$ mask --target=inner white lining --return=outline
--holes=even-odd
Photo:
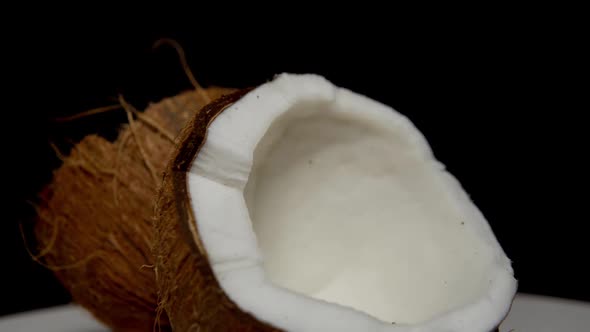
[[[486,223],[455,181],[433,157],[424,139],[406,118],[387,107],[346,90],[337,88],[319,77],[284,75],[253,91],[220,115],[209,129],[208,138],[189,174],[189,188],[200,234],[221,285],[231,298],[245,310],[276,326],[295,331],[355,331],[360,330],[407,331],[428,326],[453,327],[457,331],[485,331],[498,322],[512,297],[515,286],[510,265]],[[461,328],[465,321],[473,321],[471,325]]]

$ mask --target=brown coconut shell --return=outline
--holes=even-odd
[[[186,174],[204,142],[209,124],[225,109],[249,91],[245,90],[222,97],[203,108],[188,124],[179,137],[178,146],[166,170],[157,205],[155,224],[156,236],[155,248],[157,281],[160,291],[161,305],[167,313],[171,325],[175,331],[209,331],[213,332],[230,331],[280,331],[241,310],[224,292],[215,277],[195,226],[195,216],[190,206],[186,185]]]
[[[152,331],[157,320],[162,331],[171,330],[166,314],[158,311],[158,297],[156,281],[155,259],[152,254],[155,238],[152,219],[158,190],[167,161],[175,148],[173,140],[192,116],[208,102],[207,95],[212,99],[232,90],[213,87],[204,91],[187,92],[152,105],[143,113],[136,113],[137,118],[124,128],[113,143],[95,135],[87,136],[73,148],[69,156],[63,158],[63,165],[55,171],[52,181],[41,193],[38,208],[38,219],[34,231],[39,247],[35,259],[53,270],[58,278],[71,294],[74,301],[90,311],[96,318],[115,330],[122,331]]]

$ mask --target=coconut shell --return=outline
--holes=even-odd
[[[154,253],[156,260],[156,273],[159,290],[161,308],[168,314],[169,321],[174,331],[205,331],[210,332],[241,331],[281,331],[281,330],[257,319],[249,313],[243,311],[228,297],[219,284],[209,263],[208,256],[196,227],[197,217],[191,206],[187,190],[187,180],[186,176],[205,141],[207,136],[207,129],[213,120],[229,106],[241,98],[249,90],[242,90],[220,98],[206,106],[191,119],[178,138],[178,145],[166,169],[156,208],[155,226],[156,238]],[[498,328],[489,332],[498,332]]]
[[[153,215],[156,196],[167,161],[175,146],[173,140],[188,121],[207,101],[203,94],[193,91],[181,94],[152,105],[132,123],[133,129],[128,125],[121,131],[116,141],[110,142],[96,135],[87,136],[73,148],[69,156],[63,159],[63,165],[55,171],[52,181],[41,193],[38,208],[38,220],[34,230],[39,248],[35,259],[53,270],[60,281],[71,294],[74,301],[90,311],[96,318],[115,330],[122,331],[152,331],[157,320],[162,331],[171,330],[166,314],[157,310],[158,306],[155,261],[152,252],[155,242]],[[213,88],[206,91],[212,99],[229,92],[229,89]]]
[[[224,293],[214,275],[195,226],[195,216],[190,206],[186,185],[186,174],[206,138],[207,129],[210,123],[227,107],[243,96],[248,91],[239,91],[221,98],[204,107],[188,124],[179,137],[178,146],[166,170],[157,205],[155,224],[156,236],[155,248],[157,281],[160,291],[161,305],[167,313],[171,325],[175,331],[279,331],[243,311]]]

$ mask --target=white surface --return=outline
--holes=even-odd
[[[585,303],[546,297],[524,294],[518,294],[515,300],[510,313],[500,330],[502,332],[551,332],[581,332],[590,331],[590,303]],[[110,331],[98,323],[85,311],[74,305],[69,305],[8,316],[0,317],[0,332],[103,332]]]
[[[0,317],[0,331],[3,332],[96,332],[105,332],[109,330],[99,323],[86,311],[75,305],[66,305],[52,308],[33,311],[4,317]]]
[[[519,294],[516,298],[514,302],[509,315],[502,325],[500,331],[505,332],[511,331],[516,332],[583,332],[590,331],[590,303],[579,302],[555,298],[546,297],[524,294]]]

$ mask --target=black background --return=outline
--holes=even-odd
[[[452,26],[445,24],[423,27],[421,21],[396,27],[388,19],[361,25],[352,19],[320,28],[310,27],[306,18],[301,16],[295,33],[286,31],[287,22],[273,17],[259,23],[245,22],[222,31],[220,22],[188,24],[182,28],[159,26],[147,18],[131,25],[114,25],[107,16],[98,21],[67,24],[49,22],[6,42],[3,52],[11,59],[3,64],[9,87],[2,114],[4,150],[6,213],[1,224],[0,252],[2,263],[0,315],[68,302],[69,298],[51,274],[29,259],[18,231],[18,224],[30,225],[31,209],[27,203],[50,177],[58,162],[48,143],[53,142],[64,148],[87,133],[98,131],[110,137],[125,119],[119,112],[100,115],[70,123],[58,124],[50,119],[112,103],[119,92],[138,107],[190,88],[173,50],[168,48],[152,51],[152,43],[162,37],[175,38],[183,45],[194,74],[202,84],[243,87],[260,84],[280,72],[311,72],[323,75],[335,83],[390,105],[410,118],[429,140],[436,155],[460,181],[486,216],[509,257],[513,260],[520,291],[590,301],[588,262],[588,214],[584,212],[588,195],[582,178],[588,164],[580,158],[587,152],[582,106],[571,101],[570,94],[576,94],[577,67],[571,63],[575,54],[563,34],[555,32],[550,22],[508,27],[494,20],[481,23],[477,19]]]

